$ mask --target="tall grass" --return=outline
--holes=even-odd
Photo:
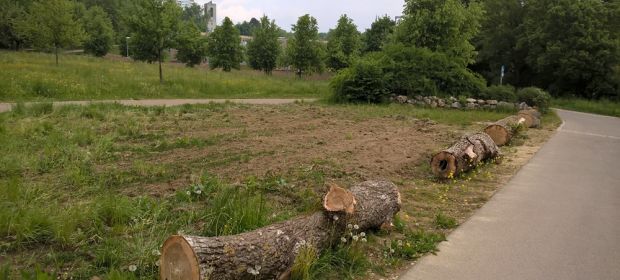
[[[0,76],[0,101],[24,101],[129,99],[178,98],[322,98],[328,94],[327,81],[300,80],[291,76],[267,76],[259,72],[249,70],[235,71],[228,73],[216,71],[209,71],[205,68],[189,68],[176,64],[164,64],[164,84],[159,83],[156,65],[144,63],[74,55],[64,55],[59,66],[54,65],[52,56],[48,54],[0,51],[0,68],[3,72]]]
[[[569,98],[561,98],[557,99],[553,99],[552,106],[563,109],[571,110],[590,113],[605,115],[611,116],[620,117],[620,102],[616,101],[604,100],[592,100]]]

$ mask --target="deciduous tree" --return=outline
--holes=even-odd
[[[304,73],[313,72],[320,72],[323,70],[322,53],[322,48],[320,44],[318,34],[318,27],[316,19],[307,14],[300,17],[295,25],[293,25],[292,30],[294,34],[288,43],[287,53],[291,64],[297,71],[298,76],[301,77]]]
[[[278,37],[280,29],[273,20],[270,21],[267,16],[261,17],[260,26],[254,30],[253,40],[248,43],[247,49],[247,53],[250,66],[254,69],[261,70],[270,75],[274,68],[275,69],[278,56],[280,52],[280,45],[278,41]]]
[[[240,64],[243,57],[243,53],[241,48],[239,31],[235,28],[230,18],[226,17],[221,25],[215,28],[215,29],[209,36],[208,50],[209,62],[211,69],[220,68],[227,72],[231,71],[233,69],[240,69]]]
[[[396,24],[389,16],[383,16],[385,17],[378,18],[371,24],[371,28],[366,30],[362,38],[363,40],[363,52],[372,52],[381,51],[384,45],[388,40],[389,36],[394,32],[394,28]]]
[[[131,33],[130,43],[132,47],[133,55],[135,59],[146,61],[151,63],[157,61],[159,65],[159,72],[160,84],[164,81],[162,68],[162,64],[164,57],[164,50],[173,47],[176,43],[176,35],[180,23],[181,9],[174,0],[137,0],[132,10],[132,15],[128,18],[129,29]]]
[[[94,6],[89,8],[84,17],[84,28],[87,36],[84,44],[84,48],[86,52],[94,54],[96,56],[104,56],[109,52],[114,40],[114,32],[112,23],[107,14],[100,6]]]
[[[31,4],[29,14],[26,21],[20,24],[23,34],[27,34],[28,38],[36,47],[43,48],[53,48],[56,60],[58,66],[58,54],[59,50],[67,47],[76,46],[82,41],[85,36],[84,32],[74,14],[74,4],[67,0],[40,0]]]
[[[207,40],[201,34],[197,26],[192,22],[184,22],[181,26],[177,39],[177,60],[184,63],[189,67],[193,67],[196,65],[200,65],[207,55]]]
[[[345,15],[342,15],[338,21],[336,28],[330,31],[328,36],[327,51],[327,66],[337,70],[348,67],[359,54],[361,45],[360,35],[355,24],[354,24],[352,20]]]

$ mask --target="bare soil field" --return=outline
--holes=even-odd
[[[239,227],[241,231],[316,210],[327,182],[346,186],[368,179],[388,179],[397,184],[403,196],[403,207],[393,230],[371,233],[367,243],[360,246],[364,265],[352,264],[363,269],[354,273],[339,271],[333,267],[317,273],[317,279],[335,277],[369,279],[393,278],[419,256],[432,250],[440,238],[429,241],[433,248],[412,251],[393,249],[393,244],[414,242],[410,233],[425,232],[442,236],[470,216],[537,151],[552,134],[559,123],[555,115],[545,116],[543,128],[527,130],[501,151],[504,155],[500,163],[489,163],[450,181],[438,181],[432,177],[428,163],[432,154],[446,147],[463,134],[480,130],[487,124],[511,113],[435,110],[396,105],[384,106],[340,106],[316,104],[262,105],[220,104],[141,108],[107,104],[88,106],[48,107],[15,110],[2,114],[0,132],[4,157],[0,164],[1,184],[10,185],[13,180],[19,181],[19,187],[33,194],[36,204],[26,205],[8,196],[0,198],[0,202],[15,208],[15,213],[43,211],[52,207],[63,207],[66,214],[78,209],[92,209],[92,217],[80,218],[52,211],[45,222],[51,233],[42,236],[31,228],[14,226],[20,220],[9,213],[0,214],[0,221],[10,229],[0,232],[0,264],[12,265],[14,271],[38,264],[46,270],[79,278],[105,275],[111,270],[130,274],[141,279],[150,279],[156,272],[156,256],[142,256],[141,252],[156,251],[166,237],[179,231],[198,234],[210,234],[207,212],[212,211],[221,192],[191,194],[199,186],[204,193],[213,181],[235,188],[252,188],[251,197],[259,197],[269,208],[265,218],[258,223]],[[129,214],[114,210],[109,214],[102,202],[107,199],[126,201]],[[67,227],[62,221],[79,219],[71,229],[84,232],[78,236],[58,229]],[[228,232],[226,226],[235,226],[228,223],[214,232]],[[103,221],[94,226],[88,224],[90,219]],[[126,254],[120,253],[129,248],[141,248]],[[155,203],[154,209],[138,205]],[[127,269],[133,264],[138,266],[137,272]]]

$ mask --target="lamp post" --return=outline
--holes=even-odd
[[[127,59],[129,57],[129,53],[128,42],[130,38],[128,35],[126,38],[126,55]]]

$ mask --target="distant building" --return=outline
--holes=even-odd
[[[209,33],[213,32],[213,31],[217,25],[217,9],[216,4],[211,1],[210,2],[205,4],[204,6],[204,10],[206,15],[207,21],[207,33]]]
[[[182,7],[183,8],[190,7],[191,5],[195,4],[194,0],[177,0],[178,5]]]

